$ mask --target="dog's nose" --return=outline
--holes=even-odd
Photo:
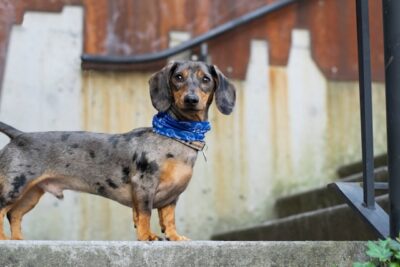
[[[199,98],[198,96],[194,94],[189,94],[191,95],[186,95],[184,98],[185,105],[186,104],[194,105],[197,104],[199,102]]]

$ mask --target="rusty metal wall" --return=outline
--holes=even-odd
[[[0,81],[2,75],[9,36],[10,28],[13,23],[21,23],[25,10],[60,11],[64,5],[79,4],[85,7],[84,28],[84,52],[93,54],[130,55],[159,51],[168,47],[170,31],[185,31],[194,36],[204,33],[208,30],[266,4],[273,2],[273,0],[253,0],[249,1],[233,0],[173,0],[169,1],[155,0],[51,0],[17,1],[5,0],[0,3]],[[237,29],[214,40],[209,43],[210,59],[232,78],[244,79],[250,53],[250,39],[262,39],[269,42],[269,55],[271,65],[285,66],[288,61],[292,29],[310,29],[312,56],[323,73],[329,80],[357,80],[357,61],[355,15],[355,2],[346,0],[309,0],[303,1]],[[373,80],[383,81],[383,54],[381,1],[370,1],[372,66]],[[166,62],[165,61],[131,67],[137,70],[156,70]]]

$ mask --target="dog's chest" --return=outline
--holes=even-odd
[[[188,164],[184,162],[178,160],[172,159],[167,159],[163,164],[160,173],[160,181],[156,193],[154,201],[154,207],[161,206],[176,199],[186,188],[192,176],[193,167]]]

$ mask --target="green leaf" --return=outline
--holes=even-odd
[[[393,262],[389,263],[388,267],[389,266],[390,267],[400,267],[400,263]]]
[[[353,262],[353,267],[376,267],[374,266],[376,265],[371,262],[355,262],[354,264]]]
[[[382,262],[389,261],[393,254],[390,250],[388,246],[390,240],[386,239],[388,240],[380,240],[376,242],[368,241],[367,248],[368,246],[367,255],[373,258],[380,259],[378,260]]]
[[[389,248],[394,252],[400,252],[400,243],[394,240],[390,239],[389,244]]]
[[[399,260],[400,260],[400,251],[396,251],[394,254],[394,257]]]

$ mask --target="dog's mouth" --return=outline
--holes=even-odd
[[[203,110],[195,106],[185,106],[183,109],[183,111],[188,112],[198,112]]]

